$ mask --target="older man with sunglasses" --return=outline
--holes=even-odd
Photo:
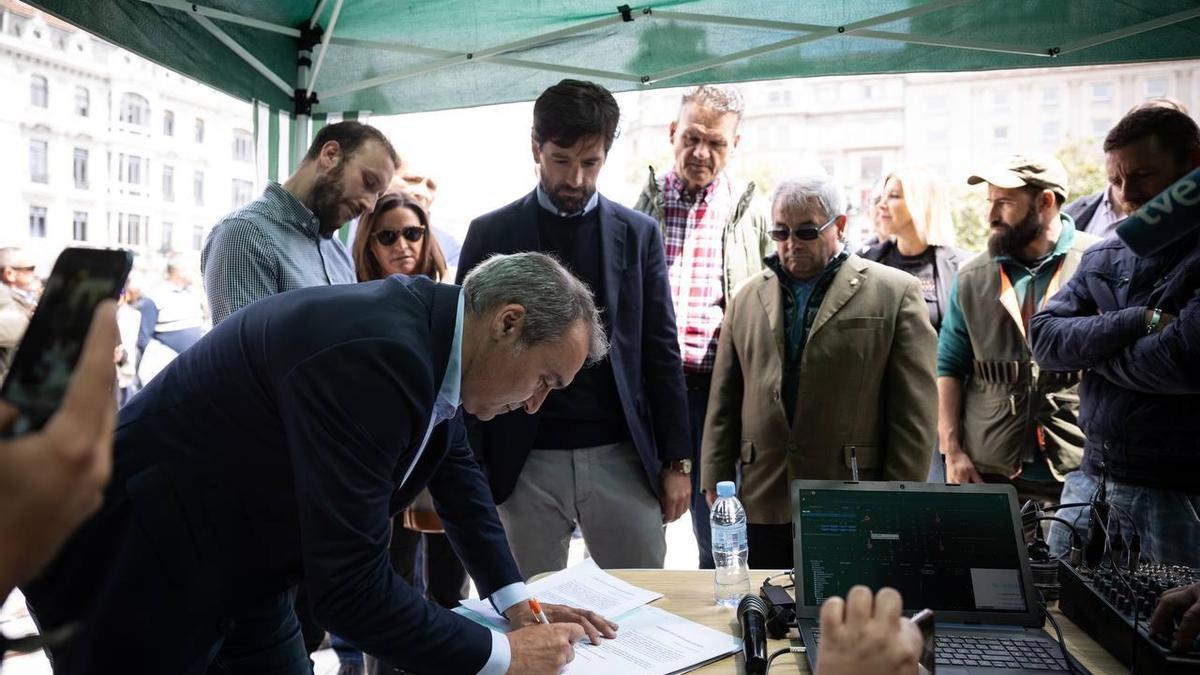
[[[720,334],[702,446],[702,482],[711,504],[717,482],[739,478],[739,493],[747,512],[750,567],[765,569],[793,567],[789,486],[792,479],[876,480],[925,480],[936,429],[935,339],[919,282],[904,272],[862,259],[847,250],[842,239],[846,223],[844,196],[832,176],[818,175],[783,181],[774,192],[770,233],[777,251],[765,259],[766,269],[753,277],[729,302]]]

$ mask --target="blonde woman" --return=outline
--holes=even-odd
[[[886,176],[882,194],[878,204],[877,228],[888,233],[887,238],[863,252],[861,257],[909,272],[921,281],[932,325],[937,331],[948,306],[951,285],[958,266],[968,258],[969,254],[955,247],[955,236],[946,187],[941,179],[926,169],[918,167],[905,167]]]

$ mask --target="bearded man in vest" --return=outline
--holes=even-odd
[[[1085,439],[1078,423],[1078,372],[1043,371],[1033,359],[1028,336],[1031,316],[1072,276],[1085,250],[1099,239],[1076,229],[1072,217],[1059,211],[1068,194],[1066,169],[1055,157],[1046,155],[1018,155],[997,166],[967,178],[969,184],[987,183],[990,228],[987,253],[977,255],[960,268],[951,289],[949,306],[939,338],[937,358],[940,450],[945,456],[948,483],[1011,483],[1022,501],[1030,499],[1046,504],[1058,503],[1065,474],[1079,468]]]

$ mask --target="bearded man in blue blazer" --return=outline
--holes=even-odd
[[[553,254],[594,290],[612,348],[607,358],[582,371],[569,388],[552,393],[537,416],[506,415],[473,427],[472,446],[484,465],[517,563],[525,577],[565,567],[571,533],[579,526],[592,557],[601,567],[662,567],[665,553],[664,524],[680,517],[690,505],[692,457],[684,380],[661,235],[654,219],[608,200],[596,191],[596,180],[614,140],[620,112],[608,90],[590,82],[564,80],[543,92],[535,103],[531,145],[540,176],[536,189],[521,199],[472,222],[460,253],[459,278],[490,254],[535,251]]]

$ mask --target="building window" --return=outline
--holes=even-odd
[[[146,230],[144,225],[148,225],[147,219],[137,214],[132,214],[118,213],[118,226],[117,239],[118,243],[133,246],[144,246],[146,242]]]
[[[83,211],[75,211],[73,215],[72,228],[72,235],[74,241],[87,241],[87,235],[88,213]]]
[[[233,156],[234,160],[248,162],[253,161],[254,149],[254,143],[252,134],[244,130],[234,130]]]
[[[127,92],[122,95],[119,120],[124,123],[142,126],[148,126],[150,122],[150,108],[148,100],[144,97],[138,94]]]
[[[29,161],[30,181],[37,183],[48,183],[48,169],[47,165],[48,161],[47,155],[48,151],[47,141],[41,140],[34,140],[30,142]]]
[[[88,164],[89,154],[88,150],[79,148],[74,148],[74,180],[76,188],[85,189],[88,187]]]
[[[194,131],[194,137],[195,143],[200,144],[204,143],[205,129],[205,125],[204,120],[196,117]]]
[[[1043,145],[1052,146],[1056,145],[1060,139],[1060,124],[1056,121],[1049,121],[1041,123],[1041,141]]]
[[[1092,120],[1091,124],[1092,128],[1091,130],[1094,137],[1099,138],[1104,138],[1107,134],[1111,126],[1110,120],[1106,118],[1097,118]]]
[[[162,197],[164,201],[170,202],[174,201],[174,171],[172,166],[168,165],[164,165],[162,179]]]
[[[31,75],[30,103],[34,106],[44,108],[48,107],[48,83],[47,78],[41,75]]]
[[[785,89],[777,89],[768,92],[767,101],[768,105],[774,107],[779,107],[791,105],[792,91]]]
[[[163,116],[163,136],[174,136],[174,121],[175,119],[173,111],[165,110]]]
[[[46,222],[47,208],[38,206],[31,206],[29,213],[29,229],[31,237],[42,238],[46,238]]]
[[[1058,107],[1061,103],[1061,93],[1059,88],[1055,87],[1046,87],[1041,90],[1041,105],[1044,107],[1051,108]]]
[[[90,116],[90,91],[85,87],[81,86],[77,86],[75,90],[75,114],[79,116],[86,117]]]
[[[1168,83],[1166,78],[1150,78],[1145,81],[1144,86],[1144,94],[1146,98],[1154,98],[1167,96]]]
[[[1092,103],[1111,103],[1113,98],[1113,87],[1111,82],[1097,82],[1091,84],[1091,99]]]
[[[876,98],[878,94],[878,88],[876,84],[866,83],[861,85],[860,94],[861,92],[861,98],[865,100],[872,100]]]
[[[203,226],[193,226],[193,237],[192,242],[194,250],[198,251],[202,250],[204,243],[204,236],[205,234]]]
[[[993,142],[997,145],[1002,145],[1007,144],[1009,137],[1009,130],[1008,126],[997,126],[992,129]]]
[[[1008,90],[996,90],[992,92],[992,110],[998,112],[1010,110],[1010,95]]]
[[[204,175],[202,171],[196,171],[194,174],[193,189],[194,202],[198,207],[204,204]]]
[[[169,222],[163,222],[161,225],[161,233],[160,252],[165,253],[173,251],[173,224]]]
[[[232,204],[233,208],[237,208],[250,201],[253,197],[253,184],[249,181],[237,179],[233,179],[232,184]]]
[[[119,156],[118,178],[120,182],[132,185],[142,186],[146,184],[148,165],[148,160],[139,156],[121,153]]]
[[[860,157],[860,176],[863,181],[875,181],[882,177],[883,158],[879,155],[868,155]]]

